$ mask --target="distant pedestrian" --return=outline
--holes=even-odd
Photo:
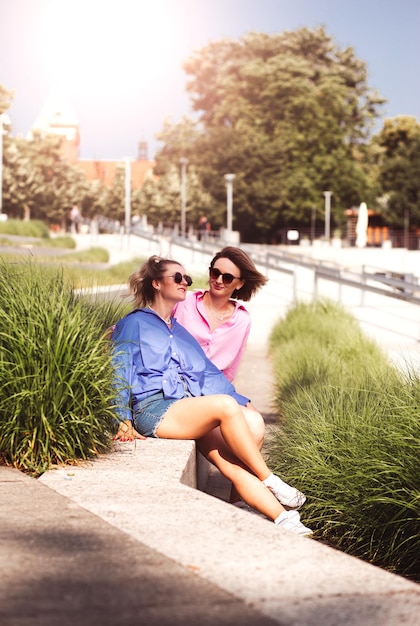
[[[206,216],[202,215],[199,220],[198,231],[199,236],[199,240],[207,241],[211,228],[211,225]]]
[[[81,217],[80,209],[79,208],[77,204],[74,204],[72,208],[69,213],[69,217],[71,226],[71,233],[75,234],[79,232]]]

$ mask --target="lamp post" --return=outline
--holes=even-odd
[[[323,194],[325,197],[325,226],[324,235],[326,240],[330,240],[330,216],[331,200],[331,196],[333,192],[329,191],[324,191]]]
[[[187,193],[186,184],[186,175],[187,167],[189,160],[185,157],[180,157],[181,173],[181,234],[185,239],[186,231],[186,191]]]
[[[311,224],[310,239],[312,245],[315,238],[316,212],[316,207],[312,205],[311,214]]]
[[[224,176],[226,182],[227,194],[227,229],[229,235],[232,230],[233,194],[233,181],[235,177],[235,174],[229,173]]]
[[[126,157],[124,160],[125,164],[125,234],[129,235],[130,231],[131,219],[131,165],[130,158]]]
[[[3,178],[3,136],[6,132],[4,126],[10,126],[10,117],[5,113],[0,114],[0,115],[0,215],[2,214],[3,200],[2,192]]]

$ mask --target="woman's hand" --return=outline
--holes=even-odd
[[[120,422],[117,434],[113,438],[113,440],[123,442],[128,441],[132,441],[135,439],[140,439],[145,441],[146,437],[142,435],[135,430],[131,421],[129,420],[124,420],[126,421]]]

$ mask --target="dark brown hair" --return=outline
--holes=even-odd
[[[134,308],[141,308],[153,303],[156,291],[152,284],[153,280],[161,280],[169,264],[175,264],[180,265],[177,261],[166,259],[153,255],[139,268],[140,269],[129,276],[129,285],[130,291],[128,295],[134,295]]]
[[[240,278],[244,281],[244,285],[240,289],[233,291],[232,298],[239,299],[245,301],[249,301],[254,294],[264,285],[267,283],[268,279],[258,271],[250,257],[242,249],[232,246],[227,246],[217,253],[211,261],[209,269],[212,269],[216,261],[221,258],[227,258],[239,268],[240,272]]]

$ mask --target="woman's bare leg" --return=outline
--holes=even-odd
[[[283,497],[282,490],[286,487],[293,496],[301,494],[270,472],[252,435],[241,408],[232,397],[221,395],[214,395],[197,398],[185,398],[174,403],[168,410],[157,429],[157,435],[162,438],[183,439],[200,439],[212,433],[217,438],[219,434],[217,426],[220,426],[220,432],[228,447],[239,462],[231,462],[227,455],[223,468],[226,476],[231,479],[240,494],[249,505],[273,520],[275,524],[280,525],[301,535],[311,535],[312,531],[301,523],[298,511],[286,511],[280,502]]]
[[[230,457],[230,463],[241,464],[238,458],[233,455],[222,436],[219,428],[215,430],[219,433],[218,437],[211,436],[213,432],[201,439],[197,442],[200,452],[226,476],[223,466],[225,462],[226,457]],[[252,436],[260,451],[264,442],[265,430],[265,423],[260,413],[253,408],[242,407],[242,411],[250,429]],[[236,503],[242,498],[232,482],[230,497],[230,503]]]
[[[271,474],[252,435],[240,406],[231,396],[218,394],[193,398],[185,398],[174,403],[167,411],[157,430],[157,434],[160,438],[179,439],[199,439],[206,435],[219,426],[224,439],[234,454],[261,482]]]
[[[218,427],[197,441],[200,452],[213,463],[226,478],[232,482],[232,491],[237,495],[236,499],[230,501],[234,502],[240,499],[244,500],[248,505],[262,513],[268,518],[273,520],[277,518],[285,509],[266,486],[240,462],[227,445]]]

